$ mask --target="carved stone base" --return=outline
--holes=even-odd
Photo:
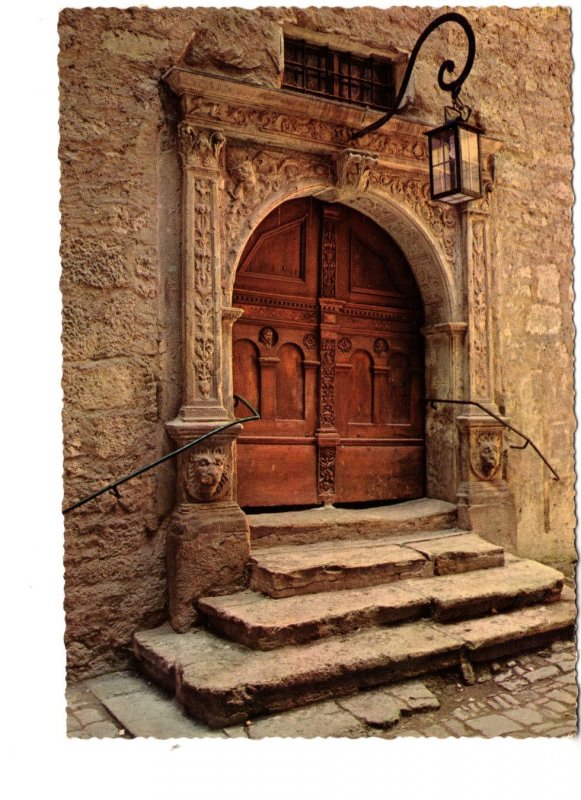
[[[480,536],[490,542],[501,546],[510,552],[516,553],[517,545],[517,532],[516,509],[513,495],[506,482],[501,479],[487,482],[475,481],[465,481],[460,484],[458,495],[458,524],[460,528],[473,530]]]
[[[169,610],[171,626],[178,632],[186,632],[199,618],[193,604],[200,596],[225,594],[241,590],[247,586],[246,567],[250,551],[249,527],[246,517],[235,502],[219,502],[205,505],[183,504],[177,506],[172,517],[167,543]]]

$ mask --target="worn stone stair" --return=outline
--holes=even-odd
[[[443,669],[534,648],[570,631],[575,623],[576,609],[571,590],[563,590],[563,575],[534,561],[517,559],[472,533],[455,529],[455,508],[439,501],[417,501],[358,514],[333,513],[344,510],[293,512],[294,526],[298,515],[302,515],[299,526],[284,529],[284,515],[266,514],[251,522],[252,552],[249,568],[250,589],[229,596],[201,598],[197,607],[206,626],[185,634],[175,633],[169,625],[134,635],[134,655],[146,674],[174,695],[189,714],[215,727],[230,725],[264,713],[278,711]],[[326,518],[331,535],[322,539],[322,518]]]

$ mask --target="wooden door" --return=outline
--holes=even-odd
[[[404,499],[424,496],[423,340],[420,333],[421,300],[409,266],[393,241],[373,222],[353,210],[307,198],[284,203],[264,220],[246,246],[235,282],[234,305],[245,310],[233,329],[234,389],[258,407],[263,419],[248,426],[238,440],[238,500],[243,507],[307,505]]]

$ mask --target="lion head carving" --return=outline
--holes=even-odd
[[[500,443],[497,436],[490,434],[481,434],[477,439],[475,451],[472,458],[472,465],[477,475],[485,480],[489,480],[494,476],[498,469],[500,464]]]
[[[221,447],[198,449],[191,455],[186,475],[186,487],[188,492],[194,499],[205,502],[217,500],[223,496],[229,481],[229,466],[226,454]]]

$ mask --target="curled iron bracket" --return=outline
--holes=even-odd
[[[438,83],[441,89],[451,93],[452,101],[452,107],[455,108],[458,102],[458,96],[462,86],[471,71],[475,57],[476,49],[474,32],[468,20],[462,14],[451,12],[439,16],[428,25],[418,39],[412,51],[401,86],[393,107],[380,119],[352,135],[350,141],[356,140],[376,130],[389,121],[399,108],[405,94],[420,48],[426,39],[435,29],[448,22],[457,23],[465,32],[468,42],[468,55],[463,69],[459,76],[453,80],[445,80],[445,73],[452,73],[455,69],[455,62],[449,59],[444,60],[440,67],[438,74]]]

